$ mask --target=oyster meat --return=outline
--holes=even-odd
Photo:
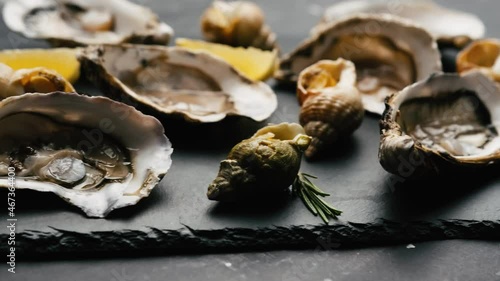
[[[75,92],[75,90],[71,84],[66,79],[56,72],[45,68],[40,67],[29,69],[20,69],[16,71],[4,64],[0,63],[0,100],[12,96],[21,95],[25,93],[35,92],[46,93],[57,91],[68,92]]]
[[[15,167],[15,188],[20,189],[29,189],[44,192],[53,192],[66,201],[82,209],[89,217],[104,217],[112,210],[134,204],[148,195],[170,168],[172,148],[169,140],[165,137],[163,128],[159,121],[152,117],[144,115],[133,108],[103,97],[88,97],[72,93],[54,92],[45,94],[31,93],[8,98],[0,102],[0,166],[0,187],[9,187],[9,172]]]
[[[340,58],[352,61],[355,65],[357,74],[357,82],[356,86],[361,93],[364,107],[368,111],[378,114],[382,114],[384,107],[384,99],[389,95],[419,80],[426,78],[432,73],[441,71],[440,55],[435,41],[430,34],[423,29],[414,25],[410,21],[391,15],[359,15],[328,24],[324,29],[305,41],[296,49],[281,60],[280,68],[276,75],[276,79],[287,82],[296,82],[299,74],[302,70],[320,60],[327,59],[333,60]]]
[[[405,178],[421,178],[450,172],[462,167],[479,167],[500,162],[500,138],[498,134],[500,121],[500,92],[493,82],[481,73],[476,72],[461,76],[454,74],[438,74],[410,86],[388,98],[387,103],[387,108],[381,121],[381,137],[379,155],[381,165],[389,172]]]
[[[158,17],[149,9],[125,0],[108,0],[104,1],[94,0],[10,0],[3,7],[3,17],[7,25],[11,30],[21,33],[28,38],[45,39],[55,45],[62,46],[76,46],[94,44],[119,44],[123,42],[166,45],[173,34],[172,28],[166,24],[159,21]]]
[[[100,86],[104,93],[117,100],[124,101],[159,117],[166,115],[179,115],[190,121],[203,122],[217,122],[229,115],[234,115],[247,117],[257,121],[263,121],[273,113],[277,106],[277,97],[266,83],[252,81],[242,75],[227,63],[206,53],[198,53],[177,47],[169,47],[126,45],[118,46],[104,45],[102,46],[90,46],[80,54],[82,66],[88,78]]]
[[[398,1],[393,3],[389,3],[385,0],[357,0],[353,1],[342,1],[331,6],[326,9],[320,22],[311,32],[315,34],[331,22],[362,13],[377,14],[391,14],[406,18],[423,27],[437,39],[440,45],[452,45],[459,48],[463,47],[472,40],[475,40],[483,37],[485,33],[485,27],[480,18],[472,14],[443,7],[429,0],[409,1]]]

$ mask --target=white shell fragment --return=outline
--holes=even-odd
[[[117,46],[103,45],[89,47],[82,52],[79,57],[88,78],[100,86],[104,93],[116,93],[115,97],[140,108],[144,107],[158,118],[167,115],[181,115],[188,121],[201,122],[219,122],[229,115],[244,116],[260,122],[268,118],[275,110],[277,106],[277,98],[271,88],[265,83],[251,81],[225,62],[209,54],[192,52],[178,47],[171,47],[128,45]]]
[[[357,77],[356,88],[361,92],[364,107],[367,111],[381,115],[384,109],[384,101],[387,96],[402,89],[407,86],[427,77],[431,74],[442,70],[440,56],[436,42],[428,32],[405,19],[388,14],[376,15],[362,14],[327,24],[322,30],[303,42],[293,51],[282,58],[276,78],[286,82],[296,82],[300,72],[309,66],[321,60],[327,59],[334,60],[341,58],[352,61],[356,67]]]
[[[402,17],[408,19],[421,26],[434,36],[440,42],[450,42],[460,47],[471,41],[484,37],[485,33],[485,27],[482,21],[476,15],[443,7],[429,0],[409,1],[398,1],[390,2],[383,0],[355,0],[353,1],[343,1],[335,4],[327,8],[320,23],[313,29],[313,33],[320,31],[325,24],[362,13],[377,14],[390,14]]]
[[[89,217],[104,217],[112,210],[135,204],[148,195],[170,168],[172,149],[171,144],[165,135],[161,123],[153,117],[145,115],[131,107],[104,97],[88,97],[72,93],[54,92],[45,94],[31,93],[8,98],[0,102],[0,166],[0,187],[9,187],[8,173],[9,167],[15,167],[15,188],[20,189],[29,189],[44,192],[52,192],[71,204],[81,208]]]
[[[67,46],[97,44],[118,44],[126,42],[152,44],[166,44],[173,35],[172,28],[159,20],[158,16],[149,9],[125,0],[10,0],[3,7],[3,17],[6,24],[11,30],[21,33],[28,38],[45,39],[56,45],[63,45]]]

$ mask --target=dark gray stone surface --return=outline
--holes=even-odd
[[[236,141],[234,136],[250,136],[257,126],[243,127],[241,122],[226,122],[223,128],[211,126],[191,127],[165,122],[167,135],[174,140],[173,168],[149,197],[135,206],[115,211],[106,219],[89,219],[51,194],[18,191],[17,208],[18,251],[25,257],[47,254],[62,255],[99,255],[103,252],[126,252],[147,253],[153,250],[159,253],[181,252],[228,251],[259,249],[314,248],[319,237],[331,237],[333,242],[345,246],[455,238],[500,239],[500,181],[495,169],[423,182],[410,182],[388,175],[380,166],[377,159],[378,139],[378,119],[368,115],[359,130],[323,160],[312,163],[303,162],[302,170],[319,177],[318,184],[333,196],[327,200],[344,212],[340,219],[326,226],[304,208],[299,200],[287,200],[274,206],[262,206],[259,202],[247,207],[215,204],[205,198],[206,188],[217,173],[219,163]],[[268,22],[277,33],[284,50],[288,51],[304,38],[318,19],[317,15],[329,1],[258,1],[267,13]],[[199,37],[198,18],[209,1],[161,1],[143,0],[139,2],[154,8],[164,20],[174,27],[177,37]],[[448,0],[438,2],[479,14],[490,29],[489,35],[500,37],[500,32],[494,28],[498,24],[496,14],[500,4],[492,0],[475,3]],[[280,106],[269,122],[297,121],[298,107],[292,90],[276,88]],[[1,48],[20,48],[46,46],[45,42],[34,42],[7,31],[2,23],[0,30],[7,40],[0,41]],[[98,93],[95,89],[83,83],[76,86],[83,92]],[[0,236],[0,249],[6,249],[6,237],[5,227]],[[0,219],[5,221],[7,213],[2,211]],[[214,145],[219,139],[222,145]],[[189,140],[191,145],[184,144]]]
[[[497,242],[448,240],[437,242],[413,243],[414,249],[408,244],[384,247],[322,251],[323,247],[319,244],[315,250],[295,251],[276,251],[257,253],[198,255],[185,255],[169,257],[119,257],[112,259],[82,260],[62,260],[39,262],[19,262],[16,275],[11,274],[2,268],[0,275],[0,280],[22,281],[49,280],[53,281],[82,280],[119,281],[164,281],[175,280],[234,281],[262,281],[266,280],[285,281],[337,281],[378,280],[411,281],[416,280],[465,281],[500,281],[500,246]]]

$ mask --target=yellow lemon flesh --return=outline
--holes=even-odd
[[[62,48],[57,48],[53,49],[30,49],[8,50],[0,51],[0,63],[3,63],[15,70],[29,68],[42,67],[56,71],[71,83],[74,83],[79,78],[80,72],[80,64],[76,57],[76,49]]]
[[[251,47],[247,48],[239,47],[232,47],[227,45],[212,43],[204,41],[194,40],[183,38],[176,39],[176,45],[190,50],[207,52],[224,60],[247,77],[255,81],[263,81],[271,77],[276,69],[277,65],[277,51],[266,51]]]

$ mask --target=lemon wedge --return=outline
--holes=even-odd
[[[176,41],[176,45],[190,50],[207,52],[224,60],[247,77],[255,81],[264,81],[272,76],[277,67],[278,57],[277,50],[270,51],[266,51],[251,47],[246,48],[240,47],[233,47],[226,45],[197,40],[193,40],[185,38],[178,38]]]
[[[0,63],[3,63],[15,70],[27,68],[43,67],[55,71],[72,83],[76,82],[80,75],[80,64],[76,56],[77,49],[61,48],[56,48],[52,49],[20,49],[0,51]]]

